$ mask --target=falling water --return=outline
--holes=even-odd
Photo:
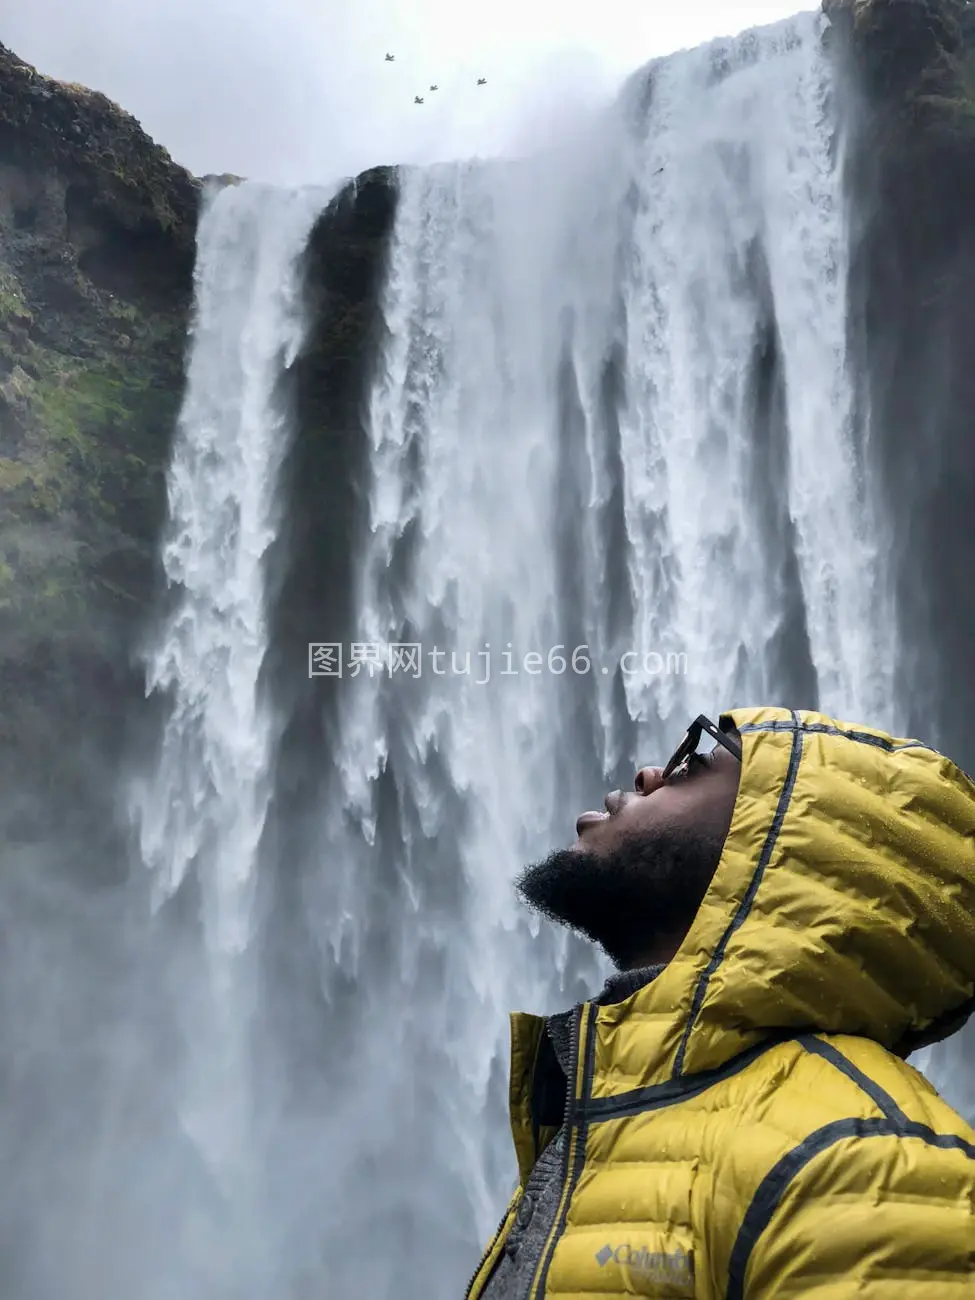
[[[588,949],[519,915],[510,883],[520,864],[571,838],[574,815],[643,761],[667,752],[697,711],[780,700],[891,726],[893,627],[846,343],[847,229],[840,182],[843,158],[818,14],[805,17],[665,60],[634,78],[612,108],[543,156],[517,162],[444,166],[404,175],[384,303],[388,335],[369,405],[371,542],[359,559],[355,664],[347,651],[341,695],[342,739],[323,815],[320,874],[311,901],[326,943],[324,985],[355,984],[355,1013],[333,1081],[335,1116],[330,1135],[328,1274],[340,1296],[359,1291],[428,1300],[457,1296],[511,1186],[513,1168],[504,1119],[508,1009],[557,1010],[598,987],[603,968]]]
[[[330,193],[236,185],[208,195],[200,225],[190,369],[169,478],[169,520],[162,553],[169,601],[145,668],[163,723],[153,770],[132,789],[144,871],[129,891],[94,888],[82,872],[64,893],[30,865],[10,873],[17,906],[4,999],[12,1043],[5,1148],[15,1172],[5,1206],[3,1284],[19,1300],[67,1294],[98,1300],[457,1300],[514,1181],[506,1114],[508,1010],[557,1011],[598,989],[606,966],[590,947],[523,914],[510,887],[520,865],[571,839],[575,815],[670,749],[696,712],[779,700],[901,730],[894,693],[895,617],[885,559],[890,547],[865,473],[869,420],[847,331],[850,243],[841,185],[845,149],[820,40],[825,20],[813,14],[662,60],[633,77],[613,104],[533,157],[404,172],[382,301],[386,328],[366,406],[368,543],[355,554],[356,633],[324,709],[337,708],[338,745],[323,756],[318,840],[288,858],[266,836],[280,725],[263,692],[267,548],[279,537],[277,477],[292,434],[288,390],[305,335],[302,252]],[[952,1044],[921,1062],[956,1105],[975,1105]]]
[[[770,647],[788,617],[790,597],[782,553],[794,547],[802,607],[790,640],[796,645],[804,625],[818,702],[827,712],[889,723],[893,649],[873,512],[862,476],[846,338],[847,235],[840,186],[843,148],[830,114],[830,78],[816,38],[819,22],[813,17],[663,63],[654,81],[654,105],[636,156],[639,196],[623,290],[628,391],[620,427],[636,643],[656,645],[667,628],[688,654],[688,670],[676,699],[685,713],[695,702],[777,698],[792,686]],[[630,714],[648,707],[646,686],[631,679]],[[775,359],[778,391],[762,397],[763,367]],[[709,105],[706,114],[688,110],[695,102]]]
[[[244,1295],[244,1282],[262,1295],[259,1172],[255,1167],[248,1081],[248,1027],[253,995],[246,958],[252,936],[257,854],[268,806],[274,725],[258,686],[266,645],[264,560],[276,531],[276,477],[289,437],[288,409],[280,385],[303,340],[301,257],[312,226],[328,196],[313,190],[288,193],[248,183],[211,194],[201,220],[196,271],[196,306],[186,390],[169,477],[169,525],[162,558],[175,601],[148,662],[147,690],[168,693],[168,709],[156,771],[137,789],[136,806],[144,860],[153,873],[156,906],[160,908],[186,888],[199,900],[202,948],[195,981],[186,977],[179,991],[187,1047],[179,1117],[227,1211],[231,1239],[212,1243],[210,1258],[173,1262],[174,1294],[185,1294],[185,1268],[197,1267],[202,1295]]]

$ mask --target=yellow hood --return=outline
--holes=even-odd
[[[920,743],[812,713],[765,708],[733,710],[724,715],[741,733],[743,751],[739,793],[721,861],[693,925],[674,959],[655,981],[622,1003],[598,1009],[595,1024],[594,1096],[603,1096],[718,1067],[772,1032],[802,1030],[863,1036],[901,1054],[951,1032],[972,1010],[975,991],[975,783],[948,759]]]

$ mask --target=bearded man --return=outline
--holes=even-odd
[[[633,792],[606,795],[605,810],[579,816],[576,843],[525,869],[517,886],[527,905],[600,944],[617,969],[598,997],[553,1017],[513,1015],[509,1112],[520,1184],[467,1292],[468,1300],[620,1300],[624,1297],[693,1297],[697,1300],[954,1300],[975,1300],[975,1133],[905,1057],[961,1028],[975,1008],[975,783],[956,765],[926,745],[813,713],[759,707],[696,720],[669,762],[637,772]],[[716,743],[709,753],[697,752],[705,734]]]

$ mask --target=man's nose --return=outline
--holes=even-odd
[[[636,792],[641,795],[647,795],[664,785],[662,767],[643,767],[636,774],[634,785]]]

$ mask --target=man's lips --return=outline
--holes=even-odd
[[[576,826],[577,835],[581,836],[583,830],[590,826],[606,820],[621,809],[623,796],[621,790],[615,790],[606,796],[604,801],[606,812],[592,811],[585,812],[577,819]]]
[[[610,815],[608,812],[588,811],[579,816],[576,823],[576,829],[577,835],[581,835],[584,830],[588,827],[608,819]]]

